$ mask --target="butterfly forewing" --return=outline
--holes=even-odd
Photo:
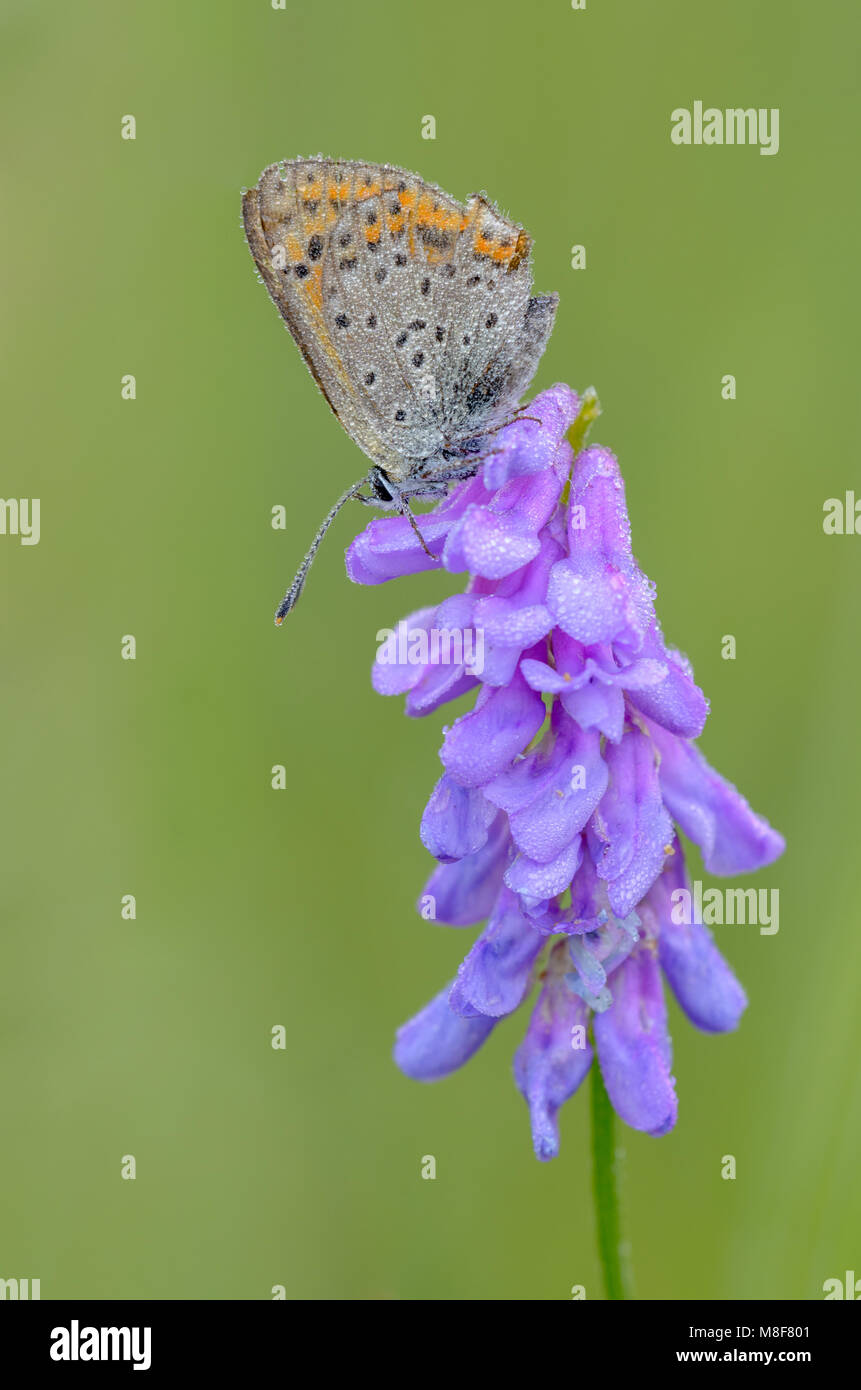
[[[434,339],[430,273],[425,257],[409,253],[409,218],[395,192],[361,201],[345,211],[333,228],[323,276],[324,309],[328,330],[347,367],[364,394],[364,407],[381,439],[402,460],[392,475],[396,477],[407,469],[406,459],[430,457],[440,449],[445,434],[435,388],[441,368],[441,344]]]

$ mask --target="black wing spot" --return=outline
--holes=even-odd
[[[337,326],[342,329],[346,329],[350,323],[349,317],[343,313],[337,314],[334,321]]]
[[[450,233],[432,226],[419,226],[418,231],[419,238],[424,245],[435,250],[442,251],[450,249],[452,242]]]
[[[299,263],[294,268],[294,272],[297,278],[302,279],[308,276],[309,272],[308,266],[303,263]]]
[[[483,378],[472,387],[467,397],[466,403],[467,411],[471,414],[495,401],[501,391],[503,384],[503,379],[500,375],[492,378],[487,377]]]
[[[314,234],[309,240],[307,249],[309,260],[314,261],[319,260],[323,250],[323,240],[320,235]]]

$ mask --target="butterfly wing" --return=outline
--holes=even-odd
[[[367,410],[365,398],[331,333],[323,307],[323,279],[325,263],[331,251],[331,232],[342,213],[365,190],[379,189],[380,166],[351,164],[321,159],[288,161],[265,169],[256,186],[243,194],[243,221],[252,256],[270,295],[286,323],[314,377],[336,416],[362,450],[383,467],[397,464],[397,459],[375,431],[373,413]]]
[[[450,269],[442,307],[448,318],[447,336],[449,345],[442,385],[448,442],[452,444],[474,437],[510,414],[532,377],[550,332],[557,301],[555,296],[531,299],[530,239],[523,229],[506,219],[481,195],[473,195],[466,207],[465,222]]]
[[[465,206],[409,172],[389,166],[319,160],[292,161],[270,167],[244,199],[246,233],[261,276],[333,410],[359,446],[397,481],[408,475],[412,461],[431,458],[446,448],[477,435],[513,408],[532,376],[552,327],[556,296],[530,299],[529,237],[479,194]]]
[[[445,306],[449,277],[465,215],[463,207],[441,192],[405,173],[393,189],[354,203],[342,213],[331,233],[331,249],[323,270],[323,309],[328,331],[362,389],[382,440],[404,463],[390,475],[397,479],[409,472],[409,461],[426,459],[440,452],[448,434],[441,384],[446,376],[450,341]]]

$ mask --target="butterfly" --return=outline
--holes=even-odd
[[[314,556],[333,519],[348,500],[400,510],[425,545],[408,499],[442,497],[453,482],[476,475],[487,435],[510,421],[548,343],[558,303],[557,294],[531,296],[530,237],[480,193],[461,203],[411,172],[393,166],[320,158],[288,160],[268,167],[242,198],[244,230],[258,272],[334,414],[372,464],[369,473],[340,497],[325,517],[274,619],[279,627],[300,596]]]

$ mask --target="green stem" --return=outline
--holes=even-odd
[[[615,1117],[596,1057],[591,1068],[591,1087],[593,1182],[599,1255],[604,1277],[605,1292],[607,1300],[625,1300],[633,1297],[628,1266],[622,1247],[619,1208],[619,1165],[615,1137]]]

